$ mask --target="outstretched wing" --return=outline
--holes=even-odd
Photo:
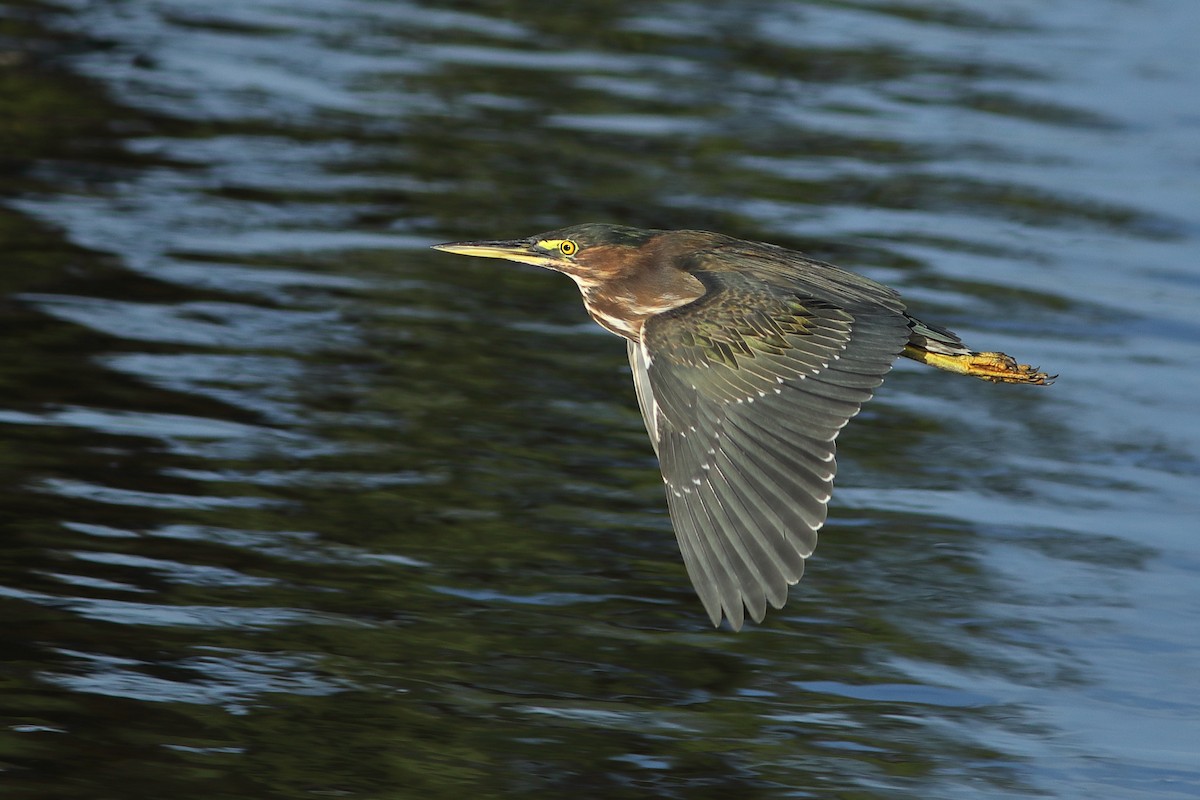
[[[767,602],[778,609],[785,602],[789,585],[799,581],[824,521],[835,472],[835,437],[879,385],[910,336],[900,303],[855,302],[849,309],[737,273],[697,274],[709,287],[708,294],[688,305],[654,317],[645,324],[641,343],[630,342],[630,359],[642,413],[660,459],[670,513],[688,573],[714,625],[719,625],[723,613],[735,630],[741,628],[746,610],[755,621],[763,620]]]

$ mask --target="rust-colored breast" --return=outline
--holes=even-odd
[[[642,328],[646,320],[655,315],[687,305],[704,295],[705,287],[696,277],[677,267],[668,259],[659,257],[653,248],[637,251],[615,246],[603,248],[605,252],[588,261],[588,275],[573,275],[580,287],[585,306],[594,320],[607,330],[635,341],[640,341]]]

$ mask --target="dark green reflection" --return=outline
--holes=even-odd
[[[843,484],[859,501],[838,506],[808,575],[781,616],[739,636],[710,631],[678,560],[651,451],[636,411],[620,342],[592,328],[570,283],[531,269],[455,262],[424,250],[425,240],[517,236],[591,218],[660,227],[699,227],[805,247],[843,262],[920,277],[926,265],[901,243],[994,259],[1019,255],[1023,246],[979,235],[979,220],[1156,237],[1170,227],[1139,212],[978,175],[1007,154],[846,121],[886,115],[864,100],[940,104],[1071,130],[1107,124],[1066,104],[1022,102],[975,85],[980,75],[1036,83],[1038,73],[973,50],[953,59],[895,46],[790,45],[763,29],[803,6],[974,32],[1000,45],[1020,27],[934,5],[754,3],[636,4],[453,3],[389,10],[389,4],[176,8],[132,1],[119,6],[138,24],[115,25],[97,10],[53,11],[23,4],[5,18],[0,132],[9,205],[0,210],[0,476],[0,614],[7,658],[0,754],[11,796],[228,798],[363,797],[946,797],[1029,794],[1026,755],[1043,731],[1035,716],[988,693],[993,684],[1065,686],[1080,680],[1075,666],[1019,617],[1039,596],[1019,594],[979,557],[983,537],[1022,539],[1071,559],[1140,557],[1100,538],[1085,555],[1047,527],[980,527],[871,499],[876,490],[1020,492],[1024,473],[979,455],[991,444],[920,398],[968,393],[979,417],[1011,420],[1010,439],[1054,436],[1029,400],[936,384],[943,377],[898,372],[841,442]],[[921,282],[945,313],[1003,331],[1036,329],[1067,300],[979,280]],[[956,214],[956,227],[875,233],[875,213]],[[865,221],[811,243],[801,223],[831,207],[853,209]],[[813,94],[824,86],[856,89],[859,100]]]

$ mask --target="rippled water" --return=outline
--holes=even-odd
[[[229,2],[11,2],[0,11],[0,326],[0,605],[5,655],[0,767],[5,798],[536,797],[1179,798],[1200,796],[1199,540],[1200,344],[1198,5],[1167,0],[982,4],[959,2],[410,3],[355,0]],[[431,241],[516,236],[587,220],[709,229],[796,246],[897,286],[922,316],[1062,374],[1054,388],[996,387],[902,364],[842,438],[840,483],[821,545],[787,607],[739,634],[712,630],[682,571],[619,341],[593,328],[569,280],[428,251]]]

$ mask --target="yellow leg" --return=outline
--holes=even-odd
[[[960,355],[952,355],[933,353],[909,344],[904,348],[903,355],[931,366],[955,373],[973,376],[987,381],[996,382],[1044,385],[1051,383],[1058,376],[1051,376],[1027,364],[1019,364],[1010,356],[997,352],[972,353]]]

